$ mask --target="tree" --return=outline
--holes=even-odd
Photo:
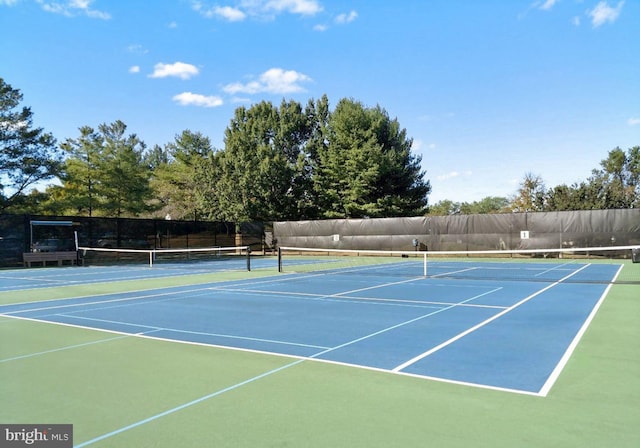
[[[600,195],[602,208],[631,208],[640,205],[640,147],[636,146],[629,149],[627,153],[618,147],[608,152],[608,157],[600,162],[601,169],[593,170],[590,182],[600,186]]]
[[[217,178],[213,173],[204,177],[205,165],[213,159],[214,151],[209,138],[198,132],[184,130],[181,134],[176,136],[174,142],[166,145],[164,149],[157,146],[149,153],[145,159],[152,168],[153,175],[151,183],[155,198],[164,215],[168,214],[175,219],[197,219],[202,212],[203,203],[207,188],[213,188],[211,182]]]
[[[429,206],[428,214],[438,216],[445,216],[460,213],[461,204],[447,199],[438,202],[433,205]]]
[[[305,148],[309,133],[309,122],[299,103],[283,101],[278,109],[269,102],[264,101],[247,109],[243,107],[236,109],[235,115],[225,133],[225,147],[216,158],[216,167],[219,177],[215,185],[213,207],[209,207],[209,216],[215,219],[238,221],[290,219],[299,219],[304,216],[305,205],[304,194],[309,174],[307,154]]]
[[[489,197],[484,198],[479,201],[475,201],[470,203],[466,202],[460,203],[449,200],[443,200],[429,207],[428,215],[438,215],[467,214],[482,214],[499,213],[508,211],[510,203],[508,199],[504,197]]]
[[[52,197],[64,204],[66,208],[78,214],[116,216],[137,216],[149,210],[149,201],[151,197],[151,190],[149,185],[150,167],[143,162],[146,145],[134,134],[125,136],[126,125],[120,120],[110,124],[101,124],[97,131],[87,126],[80,128],[80,136],[76,139],[67,139],[61,146],[68,154],[61,177],[63,187],[55,187],[50,190]]]
[[[33,115],[29,107],[18,108],[24,96],[17,90],[0,78],[0,211],[4,211],[16,205],[23,199],[27,189],[37,183],[50,179],[58,174],[62,161],[61,154],[56,146],[56,141],[51,133],[45,133],[42,128],[33,128]]]
[[[94,209],[99,208],[104,194],[100,189],[100,168],[104,138],[92,128],[88,126],[84,126],[79,129],[80,135],[76,140],[68,139],[60,146],[68,154],[61,177],[63,188],[54,187],[49,191],[54,203],[61,204],[76,214],[93,216]]]
[[[628,149],[626,153],[618,147],[608,152],[608,157],[600,162],[600,169],[594,169],[591,176],[585,181],[568,186],[560,185],[551,189],[546,193],[545,210],[580,210],[639,207],[640,203],[640,147],[636,146]]]
[[[100,161],[101,179],[101,188],[103,195],[102,207],[108,216],[136,216],[150,209],[148,202],[151,196],[151,191],[149,183],[151,169],[143,164],[143,155],[147,145],[134,134],[125,136],[126,126],[122,121],[118,120],[108,125],[100,124],[99,130],[104,139],[103,156]]]
[[[479,201],[475,201],[471,203],[464,203],[459,207],[461,214],[483,214],[498,213],[507,211],[509,206],[509,200],[504,197],[489,197],[484,198]]]
[[[382,217],[389,216],[416,216],[424,213],[431,187],[428,181],[423,181],[424,174],[420,169],[420,157],[411,153],[412,141],[406,137],[406,131],[401,129],[397,120],[391,120],[381,107],[366,108],[359,102],[343,98],[329,118],[326,146],[319,148],[317,166],[314,176],[314,183],[323,217],[330,218]]]
[[[429,181],[424,181],[420,166],[420,158],[411,153],[412,142],[396,120],[391,120],[381,107],[369,109],[351,100],[342,100],[333,113],[329,112],[328,99],[324,96],[316,102],[310,100],[304,110],[298,102],[284,100],[278,108],[264,101],[249,108],[239,107],[225,133],[225,149],[217,153],[212,169],[218,177],[212,190],[207,209],[209,218],[225,220],[293,220],[326,217],[352,217],[411,216],[423,214],[430,189]]]
[[[545,204],[545,187],[544,182],[541,177],[532,173],[526,173],[524,178],[522,181],[518,190],[518,194],[514,197],[509,206],[512,212],[528,212],[543,211]]]

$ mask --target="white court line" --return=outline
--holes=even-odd
[[[55,305],[36,308],[28,308],[2,313],[2,315],[12,315],[37,311],[45,311],[89,305],[105,304],[138,300],[192,292],[204,291],[211,288],[201,287],[199,288],[193,289],[150,294],[131,297],[118,298],[107,300],[101,300],[88,302]],[[41,302],[25,302],[17,304],[9,304],[4,306],[14,306],[23,305],[31,303],[37,304],[52,301],[62,301],[75,300],[92,297],[123,295],[129,293],[138,293],[141,291],[130,291],[132,292],[111,293],[107,293],[94,296],[86,296],[75,298],[69,298],[53,299]],[[158,288],[161,289],[170,289],[168,288]]]
[[[26,355],[22,355],[4,359],[0,359],[0,363],[12,361],[29,358],[42,355],[63,351],[82,347],[87,346],[108,342],[129,337],[132,335],[123,335],[121,336],[94,341],[84,343],[61,347],[44,351],[32,353]]]
[[[577,270],[548,286],[530,295],[508,308],[459,334],[421,354],[392,369],[393,372],[398,372],[444,348],[462,338],[474,332],[480,328],[501,317],[525,303],[544,292],[556,286],[576,274],[590,265],[588,264]]]
[[[541,396],[546,397],[558,378],[577,346],[582,337],[598,311],[623,268],[625,266],[621,264],[614,277],[608,285],[591,312],[574,338],[558,363],[539,392]]]
[[[569,266],[572,264],[570,263],[565,263],[558,265],[540,272],[536,274],[534,274],[535,277],[546,274],[546,273],[551,272],[555,270],[562,269],[564,269],[565,266]]]
[[[89,440],[76,446],[76,448],[81,448],[129,430],[171,414],[201,402],[233,390],[260,379],[302,363],[307,360],[317,360],[317,357],[362,341],[425,318],[432,315],[442,312],[447,308],[444,308],[386,328],[328,349],[319,352],[307,358],[302,358],[280,367],[256,376],[226,388],[201,397],[192,401],[157,414],[124,427]],[[479,297],[501,289],[503,288],[497,288],[493,291],[484,293],[478,296],[466,300],[469,301]]]
[[[283,366],[276,368],[253,377],[223,389],[214,392],[178,406],[160,413],[154,415],[126,426],[86,441],[74,446],[77,448],[81,448],[103,440],[150,422],[192,406],[199,403],[215,397],[266,377],[304,362],[304,359],[299,359]]]
[[[177,329],[166,327],[162,327],[111,320],[86,317],[82,316],[59,314],[58,316],[75,319],[100,322],[135,327],[146,328],[155,332],[160,331],[165,331],[177,333],[216,337],[251,341],[256,342],[262,342],[283,345],[297,346],[302,347],[320,349],[327,349],[331,347],[283,341],[258,338],[216,333],[203,332]]]
[[[326,294],[295,292],[234,288],[211,288],[215,290],[230,292],[263,295],[273,295],[289,297],[297,297],[309,300],[329,300],[348,303],[359,301],[366,303],[370,302],[374,303],[381,302],[382,304],[423,308],[432,307],[439,307],[451,305],[451,302],[420,300],[393,298],[386,298],[343,295],[348,293],[340,293],[341,299],[328,298]],[[461,306],[476,308],[503,309],[507,306],[474,304],[462,304]]]

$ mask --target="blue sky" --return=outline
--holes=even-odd
[[[267,100],[279,105],[283,98],[303,103],[327,94],[332,106],[346,96],[369,106],[380,105],[407,130],[433,188],[430,204],[445,199],[466,203],[490,196],[513,196],[526,172],[541,176],[548,187],[585,180],[612,148],[640,145],[640,0],[409,0],[403,1],[333,0],[0,0],[0,77],[24,94],[24,105],[33,108],[35,123],[62,141],[79,136],[78,128],[121,120],[150,147],[170,142],[185,129],[202,132],[219,148],[223,147],[223,134],[236,108]]]

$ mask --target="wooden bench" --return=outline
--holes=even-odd
[[[25,267],[31,267],[32,263],[42,263],[42,266],[46,266],[48,262],[57,262],[57,266],[62,266],[64,261],[68,261],[72,265],[77,263],[77,253],[73,251],[57,251],[53,252],[33,252],[23,253],[23,263]]]

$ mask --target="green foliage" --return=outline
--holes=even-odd
[[[545,193],[544,211],[634,208],[640,206],[640,146],[630,147],[626,153],[618,147],[614,148],[600,164],[600,169],[593,169],[591,177],[587,180],[571,186],[562,185],[554,187]]]
[[[28,188],[41,181],[50,179],[58,174],[61,163],[61,155],[56,146],[56,141],[52,135],[44,132],[42,128],[33,128],[33,115],[30,109],[26,107],[19,109],[19,105],[23,98],[19,90],[15,89],[0,77],[0,211],[11,210],[17,211],[29,201],[24,195]]]
[[[80,135],[76,140],[67,139],[60,147],[67,153],[67,157],[61,179],[63,183],[63,188],[54,187],[49,189],[55,204],[63,204],[69,209],[78,214],[92,216],[95,209],[100,209],[100,201],[104,194],[100,190],[100,161],[104,138],[91,127],[85,126],[79,129]]]
[[[283,101],[278,109],[270,103],[264,101],[248,109],[241,107],[236,110],[235,115],[225,133],[225,149],[218,154],[217,165],[219,176],[215,184],[214,201],[208,209],[210,218],[230,221],[296,219],[303,217],[310,205],[301,200],[304,188],[308,181],[308,162],[304,149],[309,133],[308,120],[299,103]]]
[[[430,188],[429,182],[423,180],[424,173],[420,171],[420,158],[411,153],[412,140],[406,138],[406,131],[401,129],[397,120],[391,120],[381,107],[366,108],[361,104],[352,100],[342,99],[329,117],[327,129],[327,143],[318,149],[317,173],[313,179],[323,218],[346,218],[400,216],[416,216],[424,213]]]
[[[206,208],[209,218],[225,220],[295,220],[312,218],[419,215],[423,213],[430,188],[429,183],[424,181],[419,158],[411,154],[411,141],[396,120],[391,120],[382,108],[368,109],[350,99],[341,101],[333,113],[329,112],[327,96],[316,102],[309,101],[304,110],[299,103],[283,100],[279,108],[265,101],[248,108],[238,108],[225,134],[225,148],[217,154],[215,173],[218,177],[212,186],[210,202]]]
[[[0,211],[39,213],[120,216],[141,216],[156,212],[177,219],[205,219],[234,221],[417,216],[425,213],[431,187],[422,170],[420,157],[412,153],[412,141],[405,130],[379,106],[369,108],[351,99],[342,99],[331,112],[326,95],[316,101],[310,99],[305,107],[294,101],[282,100],[279,108],[266,101],[236,110],[225,132],[225,148],[216,151],[206,136],[186,129],[170,143],[147,150],[143,141],[135,135],[126,135],[126,125],[120,121],[100,125],[97,130],[87,126],[81,127],[78,138],[68,139],[57,148],[53,136],[33,127],[30,108],[18,108],[23,95],[0,78]],[[546,189],[541,176],[527,173],[513,198],[489,197],[470,203],[444,200],[427,208],[431,215],[622,208],[640,207],[640,145],[625,151],[615,147],[585,181]],[[62,185],[51,185],[45,193],[25,194],[28,187],[58,175]]]
[[[215,181],[216,175],[212,173],[211,176],[203,175],[207,165],[211,163],[215,155],[209,138],[198,132],[186,130],[175,138],[174,142],[167,144],[164,149],[157,146],[144,158],[153,168],[153,175],[151,181],[151,185],[154,192],[154,203],[163,216],[169,215],[174,219],[196,219],[203,214],[202,206],[210,179]]]
[[[479,201],[475,201],[471,203],[464,202],[462,203],[454,202],[450,200],[443,200],[429,207],[429,215],[441,215],[464,214],[485,214],[507,212],[509,209],[509,200],[504,197],[485,197]]]
[[[610,151],[607,158],[601,161],[601,169],[593,171],[591,181],[601,186],[600,195],[601,202],[604,202],[606,208],[630,208],[640,205],[640,147],[637,146],[629,149],[627,153],[618,147]]]
[[[143,163],[144,143],[134,133],[125,137],[126,125],[119,120],[111,124],[101,124],[97,131],[87,126],[80,128],[80,136],[76,139],[68,139],[61,146],[68,154],[61,179],[63,187],[51,187],[50,192],[52,199],[77,214],[113,216],[137,216],[150,210],[148,203],[152,193],[149,183],[150,169]]]

